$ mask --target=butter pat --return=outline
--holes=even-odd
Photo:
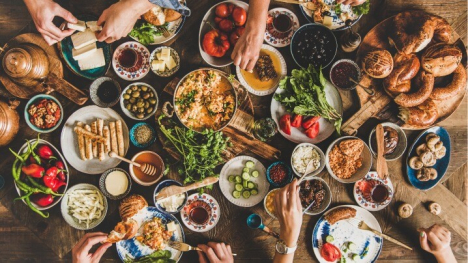
[[[86,57],[77,61],[81,70],[87,70],[96,68],[101,67],[105,65],[105,60],[102,47],[94,50]]]
[[[71,23],[67,23],[67,28],[72,29],[83,32],[84,31],[86,30],[86,25],[84,21],[80,21],[80,20],[75,24]]]
[[[165,69],[166,63],[164,61],[160,60],[153,60],[151,65],[153,70],[160,71],[165,71]]]
[[[86,25],[90,30],[94,32],[99,31],[103,30],[102,29],[102,26],[98,26],[97,23],[97,21],[88,21],[87,20]]]
[[[91,44],[90,44],[79,49],[77,49],[73,48],[72,51],[73,58],[76,60],[80,60],[85,58],[89,56],[93,51],[97,49],[97,46],[95,42]]]
[[[95,34],[95,33],[90,30],[86,30],[83,32],[79,32],[75,34],[71,35],[71,39],[74,47],[75,49],[79,49],[92,43],[97,41]]]

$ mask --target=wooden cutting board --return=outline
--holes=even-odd
[[[371,96],[361,88],[357,86],[356,91],[359,99],[360,109],[345,122],[342,126],[343,133],[350,135],[356,134],[358,129],[368,120],[371,118],[393,122],[399,125],[404,129],[409,130],[416,130],[425,129],[431,127],[420,127],[408,125],[404,123],[398,117],[398,105],[394,103],[392,98],[383,90],[382,84],[382,80],[377,79],[373,79],[364,74],[360,83],[361,85],[374,88],[375,96]],[[358,49],[356,60],[359,66],[364,55],[373,50],[380,49],[384,49],[389,50],[392,55],[396,53],[395,49],[391,47],[388,41],[387,33],[391,28],[393,17],[390,17],[378,24],[367,33]],[[466,90],[449,99],[442,101],[435,101],[438,107],[439,117],[432,126],[448,118],[460,105],[466,93]],[[463,56],[462,62],[466,67],[466,50],[463,43],[457,33],[453,32],[452,36],[451,43],[457,46],[461,49]]]

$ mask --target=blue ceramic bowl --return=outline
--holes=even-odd
[[[409,182],[416,188],[422,190],[428,190],[432,188],[437,185],[444,176],[448,168],[450,160],[451,150],[451,143],[449,134],[445,128],[441,127],[435,126],[424,131],[419,135],[409,150],[407,159],[406,168]],[[434,133],[438,135],[446,148],[446,154],[443,158],[439,159],[436,163],[432,168],[436,169],[438,175],[436,179],[427,181],[419,181],[417,178],[417,171],[411,168],[408,163],[410,158],[416,155],[416,148],[421,144],[426,142],[425,139],[426,135],[430,133]]]
[[[130,135],[130,139],[133,145],[139,148],[145,148],[149,146],[155,142],[156,138],[156,133],[152,126],[144,122],[139,122],[132,127],[129,133]],[[136,129],[141,126],[146,126],[151,130],[153,138],[147,143],[145,144],[139,144],[135,137]]]
[[[54,97],[49,95],[44,94],[40,94],[31,98],[25,106],[24,115],[25,120],[29,127],[33,130],[40,133],[49,133],[53,131],[59,127],[63,119],[63,112],[64,114],[63,108],[60,102]],[[39,101],[43,99],[48,99],[54,101],[59,107],[61,112],[59,121],[57,122],[55,126],[49,129],[41,129],[33,124],[30,120],[30,115],[28,111],[30,107],[33,103],[39,102]]]
[[[164,188],[173,185],[182,186],[182,184],[181,183],[171,179],[167,179],[167,180],[162,181],[156,186],[153,197],[154,203],[157,210],[162,212],[165,213],[174,214],[179,213],[182,208],[184,207],[187,202],[188,198],[188,194],[189,193],[185,192],[185,197],[184,201],[177,209],[177,211],[171,212],[166,211],[166,210],[159,205],[156,200],[156,194]]]
[[[291,167],[287,165],[287,164],[281,161],[280,161],[272,163],[269,167],[268,167],[266,175],[267,179],[270,184],[271,185],[276,188],[282,187],[290,183],[293,179],[293,175]],[[280,183],[274,183],[270,176],[270,171],[274,165],[279,165],[277,164],[282,165],[286,168],[287,172],[286,178]]]

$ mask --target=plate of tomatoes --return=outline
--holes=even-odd
[[[202,58],[210,65],[216,67],[222,67],[227,66],[233,63],[231,56],[232,51],[238,40],[241,37],[245,30],[245,24],[247,19],[249,4],[239,1],[227,0],[229,1],[224,1],[210,8],[203,18],[199,33],[199,47]]]

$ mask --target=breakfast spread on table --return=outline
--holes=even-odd
[[[66,222],[76,229],[86,230],[93,229],[109,216],[107,200],[123,199],[118,207],[120,219],[104,242],[116,243],[117,254],[123,262],[177,262],[182,254],[172,242],[185,242],[184,230],[205,232],[215,228],[221,217],[221,206],[253,207],[262,202],[265,212],[276,220],[280,214],[274,201],[285,197],[277,193],[297,176],[301,177],[298,192],[303,214],[313,216],[323,214],[317,221],[312,233],[312,249],[319,262],[374,262],[379,256],[385,237],[377,220],[369,211],[375,212],[389,205],[399,188],[387,178],[380,178],[371,169],[374,156],[369,153],[397,154],[398,160],[406,150],[405,124],[423,130],[407,153],[407,177],[416,189],[427,190],[438,184],[448,169],[451,152],[450,138],[446,129],[434,125],[448,114],[444,101],[464,95],[466,88],[465,50],[451,41],[452,28],[444,18],[421,11],[405,11],[383,21],[395,29],[380,34],[380,47],[360,50],[365,45],[347,43],[347,48],[359,48],[357,60],[337,58],[340,44],[333,30],[349,28],[369,11],[369,1],[353,6],[326,0],[311,0],[300,4],[305,16],[316,22],[298,26],[292,34],[293,22],[284,13],[270,14],[266,29],[276,38],[291,36],[290,51],[278,50],[264,43],[251,72],[237,67],[237,77],[212,68],[197,68],[173,80],[173,94],[164,89],[163,99],[159,78],[172,76],[179,69],[187,71],[184,52],[165,46],[158,47],[150,54],[145,46],[165,42],[177,34],[186,17],[175,10],[154,5],[133,28],[129,36],[137,41],[120,44],[112,57],[115,73],[128,83],[123,91],[111,76],[90,88],[90,97],[97,106],[87,106],[72,112],[55,97],[32,98],[25,110],[25,117],[34,131],[43,132],[56,128],[61,129],[61,152],[44,139],[28,140],[19,151],[10,150],[15,157],[11,173],[20,199],[33,211],[45,218],[50,216],[45,210],[62,201],[61,212]],[[211,66],[224,66],[246,29],[249,6],[235,0],[214,4],[200,26],[200,54]],[[342,92],[357,92],[356,88],[382,91],[381,96],[388,96],[400,120],[388,119],[395,126],[383,125],[383,138],[376,132],[367,133],[369,144],[354,136],[343,137],[342,121],[350,115],[344,115]],[[240,156],[230,149],[239,139],[241,131],[249,136],[250,147],[262,148],[253,134],[254,119],[243,119],[247,114],[242,104],[250,103],[252,109],[265,106],[252,104],[251,97],[273,94],[270,103],[272,125],[277,125],[282,136],[266,143],[276,144],[276,140],[291,141],[290,145],[298,144],[289,155],[290,161],[251,157],[256,151]],[[83,72],[106,66],[105,48],[99,48],[95,33],[103,30],[96,21],[79,19],[77,23],[66,23],[66,28],[78,31],[70,36],[73,47],[72,56]],[[337,184],[355,182],[353,192],[357,205],[330,206]],[[68,189],[70,173],[66,162],[84,174],[102,174],[97,187],[90,184],[78,184]],[[392,212],[404,219],[414,213],[412,205],[402,202]],[[219,178],[219,194],[211,191],[213,185],[201,185],[205,178]],[[426,208],[435,215],[444,214],[441,204],[433,202]],[[288,75],[284,56],[287,52],[297,66]],[[144,77],[150,69],[156,74],[149,84],[133,81]],[[174,186],[180,187],[192,183],[198,192],[190,194],[187,189],[173,192]],[[154,207],[140,192],[151,188]],[[372,87],[360,85],[364,77],[376,82]],[[120,101],[119,114],[110,108]],[[170,193],[158,199],[157,195],[166,189]],[[128,147],[139,150],[128,157]],[[72,114],[62,127],[61,119]],[[127,126],[130,121],[133,127],[129,133]],[[221,197],[231,202],[218,202]],[[120,160],[130,163],[119,166]],[[376,142],[383,142],[383,150]],[[326,165],[328,173],[321,173]]]

